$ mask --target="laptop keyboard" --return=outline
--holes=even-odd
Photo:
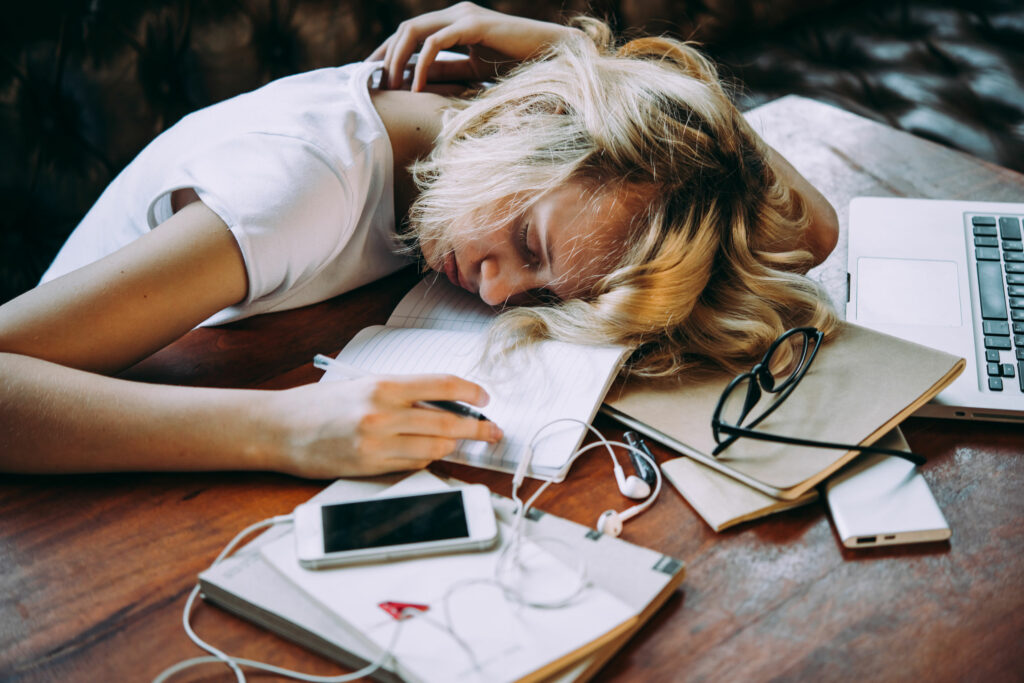
[[[997,392],[1018,390],[1024,393],[1024,246],[1020,216],[975,215],[971,218],[978,275],[980,307],[983,327],[988,389]]]

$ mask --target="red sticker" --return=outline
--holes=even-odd
[[[428,611],[429,607],[428,605],[388,601],[379,603],[380,607],[391,615],[394,619],[399,620],[412,615],[405,615],[405,610],[417,610],[421,612]]]

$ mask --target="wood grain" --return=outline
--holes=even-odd
[[[1020,681],[1024,667],[1024,498],[1024,426],[911,419],[903,424],[911,448],[929,458],[922,470],[954,531],[950,542],[858,551],[842,549],[821,502],[715,534],[670,487],[650,511],[627,524],[623,537],[685,560],[689,571],[682,589],[599,675],[610,681],[832,680]],[[327,484],[274,474],[131,474],[51,477],[3,476],[0,488],[0,679],[32,681],[147,680],[177,661],[201,654],[181,631],[181,609],[197,575],[233,535],[249,523],[290,510]],[[843,233],[838,250],[814,273],[838,302],[845,296],[846,207],[851,196],[866,194],[1024,201],[1022,176],[815,102],[790,96],[750,112],[763,136],[826,194],[839,211]],[[416,276],[407,272],[317,306],[190,334],[125,374],[135,379],[193,385],[281,388],[317,380],[312,354],[337,351],[362,326],[381,322]],[[340,671],[337,666],[207,605],[200,605],[192,621],[197,631],[227,651],[323,674]],[[539,507],[591,526],[602,510],[627,506],[611,479],[607,460],[596,453],[579,462],[568,481],[544,494]],[[436,469],[508,492],[508,476],[444,463]],[[179,681],[233,680],[225,667],[206,666],[177,677]],[[617,426],[602,418],[598,424],[614,433]],[[655,447],[659,460],[670,455]]]

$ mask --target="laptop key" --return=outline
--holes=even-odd
[[[996,221],[995,217],[991,216],[973,216],[972,219],[972,224],[976,226],[996,226]]]
[[[1007,273],[1006,280],[1007,284],[1024,284],[1024,274]]]
[[[1004,240],[1002,243],[1003,250],[1007,252],[1020,252],[1024,251],[1024,242],[1018,239],[1019,240]]]
[[[1024,273],[1024,261],[1020,262],[1011,262],[1007,261],[1009,262],[1004,263],[1004,268],[1007,273]]]
[[[998,363],[1000,360],[1000,354],[998,350],[986,350],[986,361],[990,363]]]
[[[1002,364],[1002,376],[1011,378],[1015,376],[1015,372],[1013,364],[1008,363],[1006,364]]]
[[[1006,320],[1007,312],[1000,264],[984,261],[978,261],[977,266],[980,298],[983,318],[990,320]]]
[[[994,224],[990,225],[975,225],[973,228],[973,234],[977,237],[994,237],[998,235],[998,230]]]
[[[1014,346],[1018,348],[1024,347],[1024,335],[1014,335]]]
[[[1001,378],[997,377],[989,377],[988,380],[989,389],[993,391],[1003,391],[1003,383]]]
[[[1010,300],[1010,308],[1024,308],[1024,297],[1010,297],[1009,302]]]
[[[989,362],[991,363],[987,363],[987,375],[991,377],[1001,376],[1001,365],[998,363],[993,363]]]
[[[983,321],[983,331],[985,336],[1010,336],[1010,325],[1004,321]]]
[[[1011,309],[1011,316],[1012,320],[1024,322],[1024,309]]]
[[[1017,365],[1018,373],[1018,379],[1020,386],[1020,390],[1024,393],[1024,361],[1020,361]]]
[[[1024,285],[1010,285],[1008,288],[1008,294],[1011,296],[1024,296]]]
[[[1010,350],[1012,348],[1009,337],[989,336],[984,337],[984,344],[986,349]]]
[[[1010,215],[1009,217],[1000,217],[998,221],[1001,235],[1004,240],[1021,240],[1022,237],[1019,219]]]
[[[995,247],[976,247],[976,259],[979,261],[1000,261],[1000,256],[999,249]]]
[[[993,236],[975,236],[974,241],[974,245],[978,247],[999,247],[999,241],[997,237]]]
[[[1013,322],[1013,332],[1015,335],[1024,334],[1024,322]]]
[[[1024,348],[1020,347],[1018,347],[1015,352],[1017,360],[1020,361],[1024,361]]]
[[[1024,262],[1024,253],[1016,252],[1005,252],[1003,255],[1003,260],[1006,262]]]

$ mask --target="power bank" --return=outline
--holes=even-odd
[[[844,546],[856,548],[947,540],[952,534],[925,480],[913,463],[898,457],[879,454],[865,454],[826,483],[827,500],[835,526]]]

